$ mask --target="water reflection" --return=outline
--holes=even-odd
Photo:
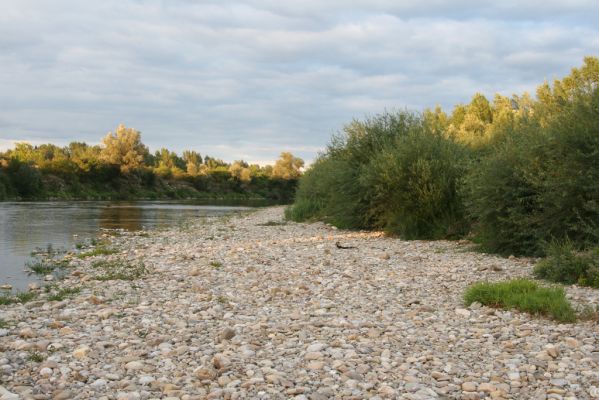
[[[106,207],[102,208],[98,219],[100,228],[105,229],[124,229],[130,231],[138,231],[144,229],[144,225],[142,225],[143,220],[143,210],[141,207],[119,206],[114,207],[107,205]],[[154,217],[155,220],[165,219],[167,217],[163,214],[156,213]]]
[[[30,260],[30,253],[37,248],[45,248],[50,244],[56,249],[63,248],[72,249],[76,243],[98,235],[100,228],[109,229],[121,229],[136,231],[172,225],[187,219],[226,214],[248,209],[247,207],[216,206],[199,205],[190,203],[140,202],[38,202],[36,203],[0,203],[0,285],[10,284],[16,289],[25,289],[29,282],[35,281],[35,277],[29,277],[24,270],[25,263]]]

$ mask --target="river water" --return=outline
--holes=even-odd
[[[182,222],[187,219],[222,215],[247,210],[249,207],[201,205],[186,203],[156,202],[34,202],[0,203],[0,285],[11,285],[15,291],[26,290],[28,283],[39,281],[39,277],[28,274],[25,269],[26,263],[32,261],[31,253],[39,248],[47,248],[49,244],[55,249],[72,250],[77,243],[82,243],[98,236],[103,229],[124,229],[130,231],[135,231],[165,227]]]

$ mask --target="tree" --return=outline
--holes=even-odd
[[[141,168],[144,164],[144,159],[148,151],[147,147],[141,142],[141,136],[140,132],[132,128],[127,128],[121,123],[115,133],[109,132],[102,140],[104,147],[101,151],[100,158],[104,161],[110,164],[119,165],[121,172],[128,172],[134,169]]]
[[[276,178],[287,179],[298,179],[301,175],[301,169],[304,165],[304,162],[301,158],[295,157],[289,152],[282,152],[279,159],[276,162],[273,168],[272,177]]]
[[[195,151],[185,150],[183,153],[183,159],[186,165],[186,170],[188,174],[194,176],[200,174],[200,167],[202,163],[202,158],[200,154]]]
[[[238,160],[231,164],[229,168],[229,172],[230,172],[232,176],[238,179],[243,182],[247,182],[251,181],[251,175],[252,171],[249,167],[248,163],[242,160]]]

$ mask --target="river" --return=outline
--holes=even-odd
[[[79,243],[83,243],[97,237],[103,229],[122,229],[133,231],[161,228],[176,224],[190,218],[200,218],[228,214],[250,209],[242,206],[221,206],[166,202],[32,202],[0,203],[0,285],[11,285],[14,291],[26,290],[29,283],[39,281],[40,277],[28,273],[25,268],[27,263],[32,261],[31,253],[40,248],[47,248],[50,244],[53,249],[71,250]]]

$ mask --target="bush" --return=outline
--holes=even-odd
[[[418,115],[404,112],[381,115],[362,122],[355,121],[345,128],[345,135],[334,137],[326,153],[319,158],[300,180],[295,203],[285,214],[289,218],[298,221],[317,219],[331,223],[341,228],[364,229],[382,229],[411,238],[440,238],[453,237],[464,233],[468,226],[458,188],[467,158],[467,152],[463,147],[430,130]]]
[[[535,315],[541,315],[548,316],[560,322],[572,322],[576,320],[576,313],[566,298],[563,288],[549,288],[539,287],[537,283],[526,279],[516,279],[507,282],[491,283],[485,282],[477,283],[469,287],[466,291],[464,297],[466,305],[476,302],[492,307],[510,309],[515,309]]]
[[[535,112],[516,126],[507,126],[499,137],[499,143],[490,149],[477,166],[473,166],[467,180],[467,202],[478,238],[486,250],[503,254],[544,256],[546,245],[554,238],[561,240],[569,238],[577,249],[591,248],[599,243],[599,139],[599,88],[595,73],[595,81],[581,86],[588,90],[575,91],[566,96],[551,100],[543,100],[535,105]]]
[[[478,241],[484,250],[505,255],[515,254],[537,255],[542,254],[543,248],[541,240],[543,227],[539,218],[542,211],[539,204],[541,189],[537,180],[538,174],[533,173],[537,164],[531,154],[538,145],[539,137],[533,127],[528,127],[534,132],[505,132],[506,138],[495,146],[470,166],[468,175],[465,180],[464,194],[467,208]]]
[[[374,157],[365,169],[360,178],[364,187],[368,187],[372,194],[369,212],[376,225],[389,232],[396,233],[407,239],[419,239],[455,238],[467,233],[468,227],[461,195],[458,191],[468,158],[466,148],[450,140],[423,128],[415,130],[397,138],[394,144],[385,148]]]
[[[27,163],[21,162],[16,159],[11,159],[8,166],[7,171],[11,179],[12,186],[15,188],[19,196],[26,198],[32,198],[42,190],[42,184],[41,173],[33,166]]]
[[[534,272],[537,277],[555,282],[570,284],[577,284],[599,288],[599,247],[589,251],[577,253],[574,244],[568,240],[563,241],[553,241],[547,251],[547,258],[539,262],[535,267]]]

